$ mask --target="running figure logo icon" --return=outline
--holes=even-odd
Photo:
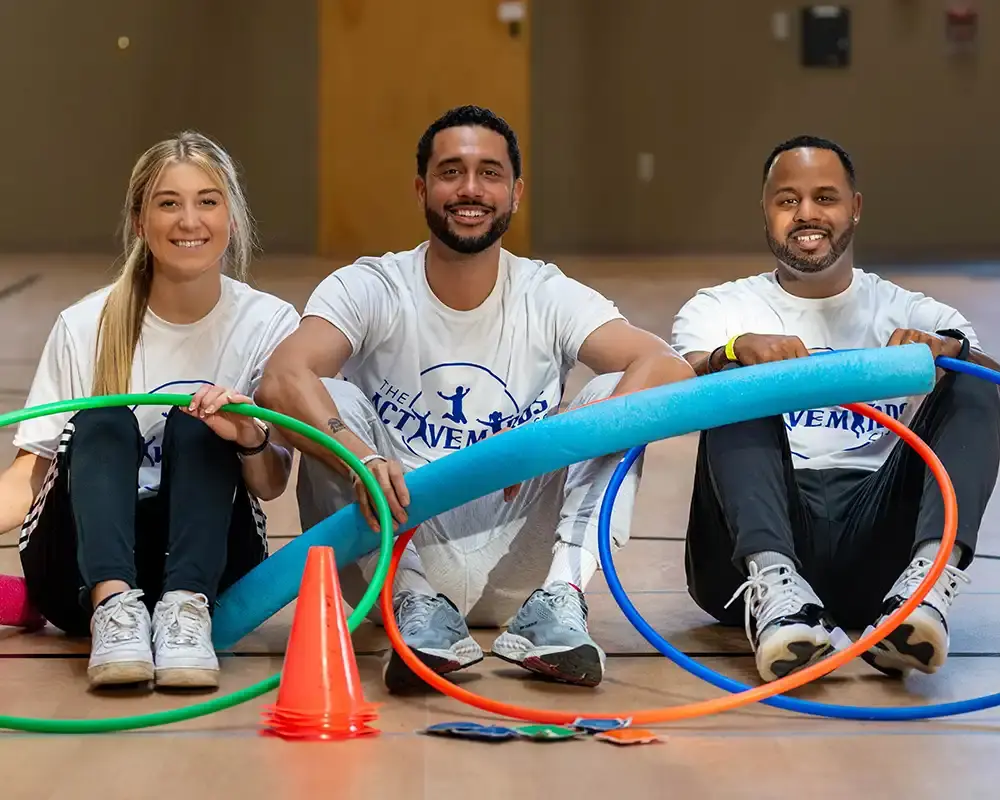
[[[469,362],[447,362],[422,370],[419,386],[402,386],[386,378],[371,398],[379,417],[399,444],[423,460],[432,461],[450,451],[459,450],[504,430],[543,416],[551,402],[540,396],[525,404],[519,403],[507,383],[487,367]]]

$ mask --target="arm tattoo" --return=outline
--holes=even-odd
[[[327,424],[332,434],[336,434],[341,431],[346,429],[345,424],[339,419],[334,417],[327,420]]]

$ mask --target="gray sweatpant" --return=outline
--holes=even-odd
[[[525,482],[516,498],[508,504],[500,490],[421,523],[400,563],[394,590],[406,588],[408,577],[419,576],[454,602],[472,626],[505,626],[531,592],[545,581],[556,542],[585,550],[599,560],[597,545],[598,515],[605,491],[622,454],[614,454],[576,464]],[[302,457],[297,482],[297,499],[304,530],[356,500],[349,481],[315,459]],[[324,379],[324,384],[337,406],[344,423],[374,451],[389,458],[399,459],[387,428],[360,389],[344,380]],[[627,542],[642,465],[640,457],[621,486],[611,521],[613,549],[621,548]],[[340,572],[345,601],[352,606],[359,601],[375,569],[377,554],[370,554]],[[594,377],[571,403],[570,408],[609,397],[622,376],[619,372]]]

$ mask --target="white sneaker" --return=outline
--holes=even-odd
[[[153,618],[153,642],[155,650],[155,678],[157,686],[193,688],[213,688],[218,686],[219,665],[211,637],[211,621],[206,595],[179,591],[170,591],[155,606]]]
[[[141,599],[143,595],[142,590],[129,590],[114,596],[94,610],[91,621],[92,644],[88,670],[89,683],[94,687],[147,682],[154,678],[154,664],[151,649],[150,620],[148,611]]]
[[[948,565],[924,599],[898,627],[884,639],[861,656],[865,661],[885,674],[894,677],[903,677],[913,669],[928,674],[934,673],[942,666],[947,658],[950,640],[947,622],[947,614],[959,590],[959,582],[970,583],[968,576],[958,568]],[[921,557],[913,560],[886,595],[880,616],[875,625],[866,629],[866,634],[888,617],[910,597],[928,574],[933,561]]]
[[[789,675],[823,658],[836,650],[849,645],[849,638],[829,617],[818,597],[804,578],[788,565],[778,564],[759,569],[752,561],[749,565],[749,578],[734,594],[726,608],[743,593],[746,609],[746,634],[755,651],[758,672],[765,681],[769,682]]]

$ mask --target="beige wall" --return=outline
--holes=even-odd
[[[853,4],[853,65],[846,71],[809,71],[798,67],[797,6],[752,0],[706,0],[694,3],[634,0],[539,0],[532,4],[532,150],[530,186],[534,252],[639,252],[756,251],[763,246],[758,206],[761,163],[777,140],[805,131],[838,139],[855,157],[867,203],[859,242],[863,256],[919,259],[1000,254],[995,184],[1000,176],[1000,58],[998,17],[984,6],[978,62],[956,63],[946,57],[942,26],[944,0],[886,0]],[[170,4],[102,0],[101,7],[55,0],[0,4],[0,95],[3,99],[0,250],[112,250],[120,205],[133,159],[151,142],[181,127],[199,128],[221,140],[242,163],[265,247],[270,251],[314,252],[317,226],[317,12],[314,0],[176,0]],[[784,43],[770,38],[771,13],[780,9],[791,14],[793,37]],[[654,155],[654,179],[646,184],[637,179],[638,153]],[[124,33],[133,43],[119,52],[115,40]]]
[[[982,3],[981,48],[977,63],[955,62],[945,56],[942,0],[886,0],[853,4],[853,64],[848,70],[807,70],[798,66],[798,4],[737,0],[668,3],[661,0],[546,0],[535,5],[535,247],[544,251],[591,250],[649,252],[756,250],[763,246],[758,206],[761,164],[774,143],[805,131],[839,140],[854,156],[867,205],[858,244],[867,257],[931,258],[1000,254],[995,183],[1000,177],[1000,49],[995,46],[1000,27],[998,16]],[[771,38],[771,13],[781,9],[790,12],[793,38],[782,43]],[[638,182],[637,153],[655,154],[655,179],[650,183]]]
[[[315,236],[315,6],[303,0],[176,0],[166,3],[102,0],[99,5],[58,0],[33,0],[29,3],[0,3],[0,97],[3,103],[0,148],[5,157],[0,173],[0,249],[7,251],[115,251],[117,225],[131,167],[139,153],[155,141],[182,128],[196,128],[218,139],[239,160],[247,175],[251,204],[267,249],[313,252]],[[119,51],[116,40],[128,35],[131,46]]]

